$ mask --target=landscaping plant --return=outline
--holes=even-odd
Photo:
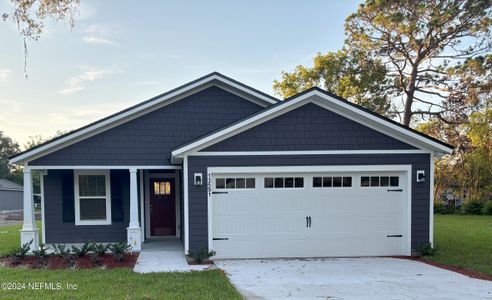
[[[192,258],[198,263],[200,264],[201,263],[205,260],[207,260],[212,257],[215,256],[216,252],[212,250],[210,251],[205,247],[201,247],[199,251],[198,252],[194,252],[190,251],[189,252],[188,256]]]
[[[83,257],[84,256],[91,251],[91,242],[85,242],[80,248],[75,246],[72,246],[72,252],[75,254],[79,257]]]
[[[433,256],[437,255],[438,250],[437,246],[432,247],[434,246],[431,245],[433,244],[427,243],[419,245],[416,249],[422,256]]]
[[[32,240],[29,242],[25,243],[21,246],[12,250],[9,255],[12,259],[14,264],[18,264],[24,259],[26,255],[29,251],[30,250],[30,246],[33,242],[33,240]]]
[[[483,208],[482,213],[485,215],[492,215],[492,200],[490,200],[486,202]]]
[[[36,262],[35,266],[38,268],[45,268],[47,264],[47,260],[46,259],[48,256],[47,249],[45,246],[45,244],[41,243],[38,250],[34,250],[33,253],[36,258]]]
[[[99,255],[105,255],[108,250],[110,245],[108,244],[96,243],[92,243],[91,246],[91,251],[96,254]]]
[[[71,252],[71,249],[66,247],[64,244],[57,244],[59,245],[53,244],[52,247],[54,248],[55,254],[56,255],[62,258],[66,262],[69,267],[73,268],[76,266],[76,262],[74,257]]]
[[[109,249],[112,254],[114,261],[119,262],[123,261],[125,253],[132,247],[124,242],[118,242],[120,243],[111,244],[109,245]]]

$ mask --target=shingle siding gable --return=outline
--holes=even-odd
[[[290,151],[313,150],[386,150],[417,149],[412,146],[330,111],[315,104],[309,103],[232,137],[207,148],[201,151]]]
[[[252,114],[262,109],[259,105],[217,87],[211,87],[140,117],[42,157],[29,163],[31,165],[166,165],[170,164],[170,149]]]

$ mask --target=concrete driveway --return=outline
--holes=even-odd
[[[450,271],[435,267],[419,262],[402,259],[390,258],[337,258],[335,259],[280,260],[230,260],[216,261],[216,265],[227,273],[231,281],[244,296],[249,299],[262,298],[270,299],[277,298],[354,299],[492,299],[492,282],[472,278]]]

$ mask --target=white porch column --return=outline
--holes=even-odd
[[[141,230],[139,222],[138,201],[138,190],[137,169],[129,169],[130,175],[130,221],[129,226],[127,229],[127,233],[128,243],[131,247],[133,251],[141,251]]]
[[[31,170],[27,167],[25,167],[23,173],[24,180],[23,197],[23,226],[20,232],[21,245],[28,243],[32,241],[31,245],[30,250],[37,250],[39,245],[38,232],[36,228],[35,219],[34,205],[33,192],[32,175]]]

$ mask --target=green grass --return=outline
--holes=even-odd
[[[230,283],[222,271],[218,270],[184,273],[168,273],[138,274],[129,269],[123,269],[103,270],[99,269],[85,270],[30,270],[19,268],[6,268],[0,267],[0,284],[7,283],[18,283],[21,290],[5,290],[2,285],[0,289],[0,299],[126,299],[242,299],[238,293]],[[19,231],[23,225],[0,226],[0,256],[5,256],[14,248],[20,245]],[[62,290],[37,289],[33,284],[48,283],[56,288],[58,283],[62,286]],[[67,288],[67,284],[77,286],[76,290]],[[41,233],[41,225],[38,221],[37,226]]]
[[[426,258],[439,263],[456,267],[480,272],[492,275],[492,216],[453,215],[435,215],[435,227],[434,240],[435,244],[438,248],[438,252],[436,256]]]
[[[24,283],[27,288],[19,290],[6,290],[0,289],[0,299],[126,299],[242,299],[221,270],[217,270],[183,273],[163,273],[137,274],[127,269],[99,270],[101,269],[85,270],[29,270],[0,268],[0,282]],[[56,288],[56,284],[60,284],[63,289],[59,290],[42,290],[29,289],[28,283],[52,283]],[[67,284],[76,284],[76,290],[67,289]]]
[[[20,246],[20,234],[19,230],[22,228],[22,224],[17,224],[19,225],[0,226],[0,256],[7,256],[12,249]],[[41,242],[41,221],[36,221],[36,224]]]

